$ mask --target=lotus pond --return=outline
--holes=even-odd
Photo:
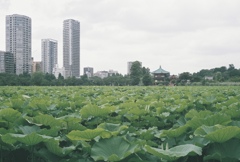
[[[81,162],[104,161],[124,161],[139,162],[137,161],[156,162],[177,161],[181,162],[222,161],[240,161],[240,87],[151,87],[0,87],[0,162],[17,162],[21,161],[28,162]]]

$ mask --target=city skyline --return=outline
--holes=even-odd
[[[120,1],[99,0],[98,2],[92,0],[86,1],[67,0],[59,1],[53,0],[49,2],[45,0],[40,1],[22,0],[24,1],[10,0],[2,0],[0,3],[0,22],[5,22],[5,16],[16,13],[29,16],[32,20],[32,55],[36,61],[41,60],[41,39],[46,38],[51,38],[59,41],[59,67],[63,66],[62,35],[62,21],[68,19],[74,19],[81,22],[81,54],[80,69],[88,66],[93,67],[96,71],[112,69],[116,69],[122,74],[127,74],[126,62],[137,60],[142,62],[144,67],[148,67],[152,71],[156,70],[160,65],[172,74],[178,74],[186,71],[191,72],[196,72],[202,69],[210,69],[216,67],[224,66],[228,67],[229,64],[234,64],[236,68],[240,67],[240,32],[240,22],[239,13],[240,1],[234,0],[229,1],[225,0],[213,0],[210,2],[206,0],[194,0],[196,1],[184,0],[180,1],[174,0],[165,1],[161,0],[145,1],[139,1],[135,0],[129,1],[124,0]],[[5,28],[4,23],[0,23],[0,50],[5,51]]]

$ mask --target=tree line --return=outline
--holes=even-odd
[[[53,74],[37,72],[32,74],[24,73],[19,75],[8,73],[0,73],[0,86],[79,86],[84,85],[89,86],[93,85],[102,86],[128,86],[143,85],[145,86],[154,85],[154,81],[149,68],[142,67],[139,61],[135,61],[132,65],[129,75],[115,74],[102,79],[102,78],[96,76],[88,78],[87,75],[84,75],[79,78],[74,77],[70,77],[65,79],[61,74],[56,78]],[[228,68],[224,66],[211,69],[203,69],[198,72],[192,74],[188,72],[183,72],[177,77],[168,78],[160,85],[190,85],[196,83],[200,85],[204,85],[209,82],[240,82],[240,69],[236,69],[234,65],[230,64]],[[207,76],[213,79],[206,79]]]

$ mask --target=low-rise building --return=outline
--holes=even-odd
[[[41,61],[33,61],[32,66],[32,73],[39,72],[43,71],[42,70],[42,68],[41,64],[42,66]]]
[[[91,67],[84,67],[83,72],[84,70],[84,74],[85,74],[89,77],[87,78],[92,77],[93,77],[94,69]]]
[[[66,71],[64,67],[60,68],[59,68],[57,64],[56,64],[54,68],[53,67],[53,72],[54,76],[58,79],[59,74],[61,74],[64,78],[65,80],[66,78]]]
[[[159,69],[156,70],[152,72],[154,79],[155,84],[158,84],[160,82],[166,81],[168,78],[169,80],[170,74],[171,73],[161,68],[161,67],[160,65]]]
[[[14,73],[14,57],[13,53],[10,52],[0,51],[0,73]]]

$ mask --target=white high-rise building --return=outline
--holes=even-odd
[[[72,19],[66,19],[68,20],[64,20],[63,25],[63,67],[65,68],[66,72],[66,77],[72,76],[79,77],[80,77],[80,22]]]
[[[53,72],[53,68],[54,68],[57,63],[58,65],[58,49],[57,51],[58,44],[56,40],[50,39],[42,39],[42,70],[43,73],[47,73],[52,74]]]
[[[14,57],[14,72],[18,75],[24,73],[24,72],[31,73],[32,62],[31,57],[31,53],[32,49],[31,44],[31,18],[28,17],[23,15],[14,14],[12,15],[7,15],[6,18],[6,51],[9,52],[13,53]]]

